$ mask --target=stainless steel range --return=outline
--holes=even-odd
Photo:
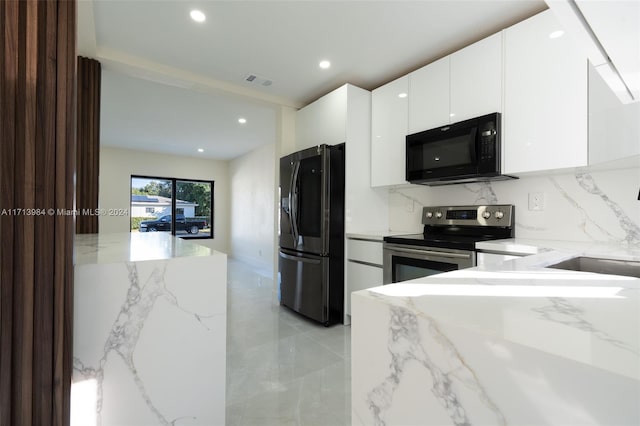
[[[423,233],[407,235],[385,237],[383,247],[383,276],[384,284],[394,283],[450,271],[476,266],[475,242],[514,237],[514,205],[478,205],[476,206],[442,206],[424,207],[422,213]]]

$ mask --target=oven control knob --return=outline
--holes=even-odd
[[[442,213],[440,212],[436,212],[436,218],[438,219],[442,218]]]
[[[496,211],[494,215],[495,215],[496,219],[502,219],[504,217],[504,213],[501,211]]]
[[[426,212],[426,216],[427,218],[431,218],[433,217],[433,213],[431,211],[427,211],[429,212]]]
[[[485,219],[489,219],[491,216],[491,212],[489,211],[485,211],[482,213],[482,217]]]

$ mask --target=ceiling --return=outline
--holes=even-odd
[[[99,60],[103,67],[101,142],[105,145],[229,160],[258,147],[275,141],[277,114],[281,106],[299,108],[347,82],[370,90],[547,8],[543,0],[361,0],[339,1],[290,0],[286,1],[108,0],[80,0],[78,4],[78,54]],[[198,9],[206,14],[206,22],[196,23],[188,17],[191,9]],[[244,81],[249,73],[273,82],[268,86]],[[318,65],[324,59],[331,61],[331,68],[321,69]],[[237,123],[240,117],[246,118],[246,124]]]

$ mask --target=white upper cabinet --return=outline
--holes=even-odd
[[[450,57],[450,109],[449,114],[451,122],[456,122],[496,112],[502,112],[502,33],[497,33],[454,53]]]
[[[448,124],[449,120],[449,107],[450,95],[449,91],[450,63],[450,58],[447,56],[409,74],[409,116],[408,129],[410,134]]]
[[[371,179],[372,187],[405,184],[405,143],[408,126],[408,96],[409,76],[404,76],[372,91],[372,100]]]
[[[502,112],[502,33],[497,33],[413,72],[409,76],[409,133],[413,133],[495,112]]]
[[[576,48],[572,39],[559,33],[562,29],[552,12],[548,10],[504,30],[504,60],[505,66],[503,132],[504,173],[517,173],[582,166],[588,165],[587,126],[587,57]]]
[[[347,101],[348,85],[344,85],[301,109],[296,114],[296,151],[323,144],[333,145],[346,142],[347,120]]]

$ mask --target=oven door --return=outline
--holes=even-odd
[[[461,250],[415,246],[384,243],[383,248],[383,284],[389,284],[428,276],[475,266],[476,257],[474,251]]]

